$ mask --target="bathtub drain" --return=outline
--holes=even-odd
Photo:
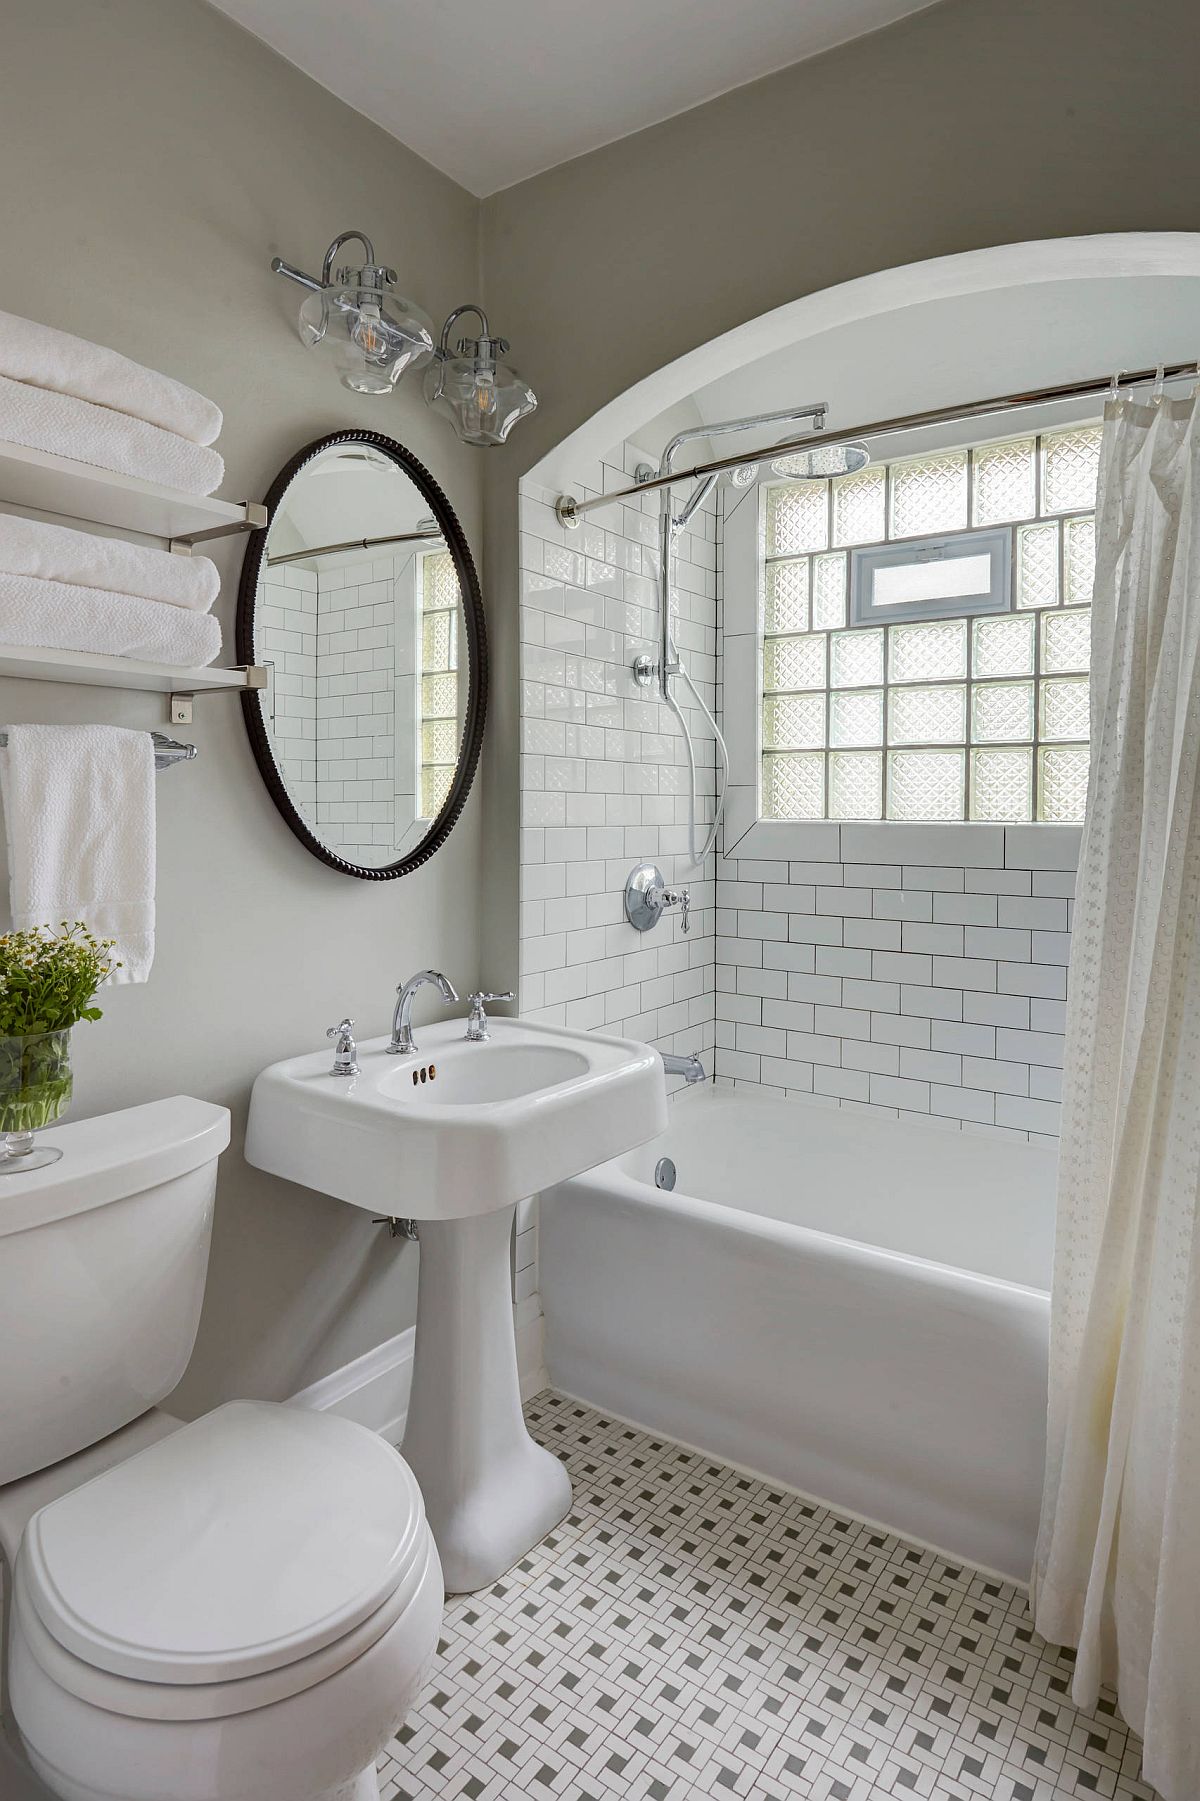
[[[658,1162],[655,1169],[655,1184],[658,1189],[672,1191],[675,1187],[677,1176],[676,1166],[669,1157],[663,1157]]]

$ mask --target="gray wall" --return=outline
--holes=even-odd
[[[1200,57],[1200,7],[1183,0],[944,0],[942,4],[513,187],[485,200],[483,252],[488,308],[543,400],[538,412],[487,467],[487,583],[502,630],[493,646],[497,676],[490,755],[502,774],[489,795],[486,834],[493,905],[485,922],[485,950],[497,962],[515,940],[516,880],[516,479],[566,434],[634,382],[715,336],[790,300],[854,277],[929,257],[1008,242],[1105,231],[1198,228],[1200,199],[1189,176],[1200,150],[1193,72]]]
[[[342,390],[324,356],[303,352],[293,330],[299,293],[268,272],[275,251],[311,268],[337,230],[361,225],[419,302],[439,318],[476,289],[478,202],[197,0],[6,0],[1,61],[0,308],[40,317],[180,376],[225,408],[226,497],[258,498],[291,452],[325,431],[358,424],[398,436],[429,464],[447,490],[479,555],[481,464],[411,393],[375,400]],[[179,1403],[192,1412],[236,1393],[281,1397],[412,1323],[416,1255],[340,1204],[259,1174],[241,1161],[240,1142],[251,1080],[264,1063],[323,1043],[324,1027],[349,1012],[363,1037],[385,1029],[395,982],[426,962],[444,968],[463,992],[478,985],[477,912],[481,802],[478,789],[443,852],[413,876],[388,884],[339,877],[306,853],[277,817],[254,768],[236,699],[196,702],[197,763],[159,778],[158,955],[149,985],[109,993],[103,1022],[76,1030],[76,1114],[92,1113],[183,1090],[230,1105],[236,1139],[222,1162],[214,1253],[200,1340]],[[0,682],[0,718],[165,725],[164,698],[30,683]],[[241,543],[231,540],[217,554],[226,581],[219,609],[230,652]]]

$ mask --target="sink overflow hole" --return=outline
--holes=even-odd
[[[414,1069],[412,1073],[412,1081],[414,1086],[436,1079],[436,1065],[431,1064],[418,1069]]]
[[[657,1163],[654,1174],[655,1184],[658,1189],[669,1191],[673,1191],[676,1185],[677,1173],[675,1163],[668,1157],[663,1157]]]

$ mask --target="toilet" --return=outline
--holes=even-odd
[[[62,1160],[45,1169],[5,1177],[0,1192],[0,1550],[4,1565],[4,1720],[6,1737],[39,1792],[68,1801],[378,1801],[375,1762],[417,1696],[435,1653],[444,1599],[441,1572],[416,1480],[398,1452],[369,1430],[334,1415],[239,1399],[185,1425],[157,1406],[181,1379],[195,1340],[206,1275],[218,1157],[230,1140],[227,1110],[184,1096],[53,1129]],[[0,1793],[22,1788],[0,1754]]]

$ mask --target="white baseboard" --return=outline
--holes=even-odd
[[[371,1428],[393,1444],[401,1443],[405,1427],[411,1381],[415,1328],[409,1328],[293,1395],[289,1404],[336,1413]],[[543,1356],[543,1322],[541,1315],[519,1321],[516,1332],[518,1369],[522,1399],[527,1399],[547,1385]]]

